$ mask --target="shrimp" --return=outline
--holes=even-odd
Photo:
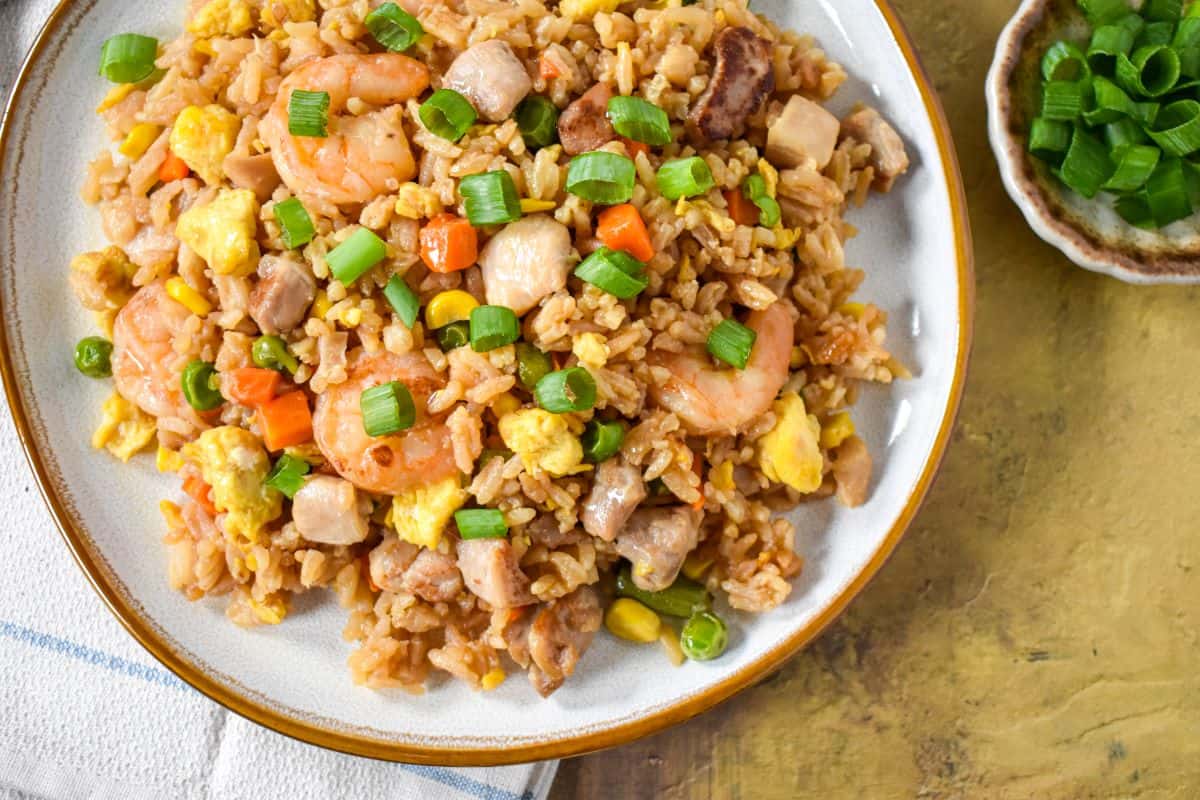
[[[791,352],[794,341],[794,327],[790,314],[781,304],[776,303],[766,309],[751,313],[747,325],[758,335],[745,369],[715,369],[710,358],[703,352],[675,353],[652,351],[648,357],[650,364],[667,368],[671,375],[664,383],[650,387],[651,395],[658,405],[676,414],[690,432],[699,435],[736,434],[769,410],[778,393],[788,379]]]
[[[182,354],[174,350],[174,339],[191,315],[187,309],[167,295],[163,281],[156,281],[138,290],[116,316],[113,328],[113,349],[111,360],[115,388],[123,397],[155,417],[180,417],[202,428],[202,423],[183,397],[180,374],[189,359],[197,354],[194,347],[191,352]]]
[[[351,361],[346,381],[331,386],[318,397],[313,419],[314,437],[325,458],[342,477],[366,491],[394,495],[415,487],[440,481],[457,474],[450,433],[443,416],[431,417],[425,412],[428,396],[443,383],[423,354],[411,353],[401,356],[383,352],[371,355],[361,354]],[[361,391],[391,381],[400,381],[410,390],[417,410],[417,420],[413,427],[399,434],[379,437],[368,436],[364,429],[360,405]]]
[[[269,147],[276,170],[293,194],[317,198],[335,204],[360,204],[397,189],[399,185],[413,178],[417,168],[401,123],[403,112],[400,104],[421,94],[429,85],[428,67],[403,55],[390,53],[370,55],[344,54],[309,61],[290,73],[281,84],[274,104],[259,126],[259,133]],[[324,91],[330,95],[328,137],[293,137],[288,130],[289,105],[293,90]],[[351,98],[382,108],[355,116],[344,113]]]

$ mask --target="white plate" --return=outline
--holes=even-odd
[[[1,333],[0,352],[8,398],[42,489],[84,571],[130,632],[181,677],[223,704],[269,727],[320,745],[377,757],[437,763],[482,764],[554,757],[617,744],[695,715],[768,673],[838,615],[892,551],[927,489],[948,439],[964,376],[973,303],[969,237],[959,177],[944,119],[890,8],[870,0],[776,0],[755,5],[777,20],[811,32],[852,77],[833,103],[838,113],[863,100],[881,108],[907,141],[914,167],[892,193],[849,215],[862,234],[848,245],[847,260],[869,274],[860,293],[891,313],[890,346],[914,372],[914,379],[866,391],[854,415],[877,463],[870,502],[852,511],[830,502],[810,505],[799,513],[797,547],[807,560],[804,572],[783,607],[759,617],[736,615],[732,644],[723,659],[671,668],[657,647],[634,647],[602,633],[564,688],[541,701],[524,679],[509,680],[497,691],[478,695],[458,682],[438,683],[421,697],[354,687],[345,663],[350,648],[339,637],[346,615],[326,596],[312,594],[282,626],[248,631],[227,623],[220,603],[190,603],[167,586],[158,499],[177,493],[176,481],[156,473],[150,456],[123,467],[88,445],[108,385],[80,378],[71,364],[74,341],[95,331],[67,288],[67,266],[73,254],[104,245],[97,214],[77,199],[86,163],[105,143],[93,110],[105,87],[95,73],[100,44],[114,32],[136,30],[168,39],[178,34],[182,3],[149,4],[110,0],[67,0],[44,30],[15,90],[3,134],[0,179]]]

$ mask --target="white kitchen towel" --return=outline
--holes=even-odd
[[[456,769],[387,763],[337,754],[278,735],[232,714],[184,684],[143,650],[111,616],[73,562],[36,489],[6,408],[0,408],[0,545],[5,569],[0,581],[0,800],[22,800],[29,796],[60,800],[285,800],[375,800],[542,800],[548,793],[558,762],[486,769]],[[51,0],[0,0],[0,97],[6,96],[19,61],[52,6]]]

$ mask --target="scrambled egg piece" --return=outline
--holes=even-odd
[[[439,195],[431,189],[412,182],[402,184],[399,188],[395,205],[395,211],[397,215],[410,219],[432,218],[443,211],[443,205]]]
[[[774,199],[777,197],[777,190],[779,177],[778,172],[766,159],[759,159],[757,165],[759,173],[763,178],[768,196]]]
[[[720,212],[706,200],[689,200],[685,197],[681,197],[675,206],[675,215],[681,217],[685,216],[691,211],[697,211],[706,223],[721,233],[730,234],[736,229],[737,225],[730,217]]]
[[[236,37],[244,35],[253,28],[252,11],[251,6],[244,0],[211,0],[199,9],[187,24],[186,29],[191,33],[203,38],[212,38],[221,36]]]
[[[256,239],[258,203],[253,192],[245,189],[233,190],[222,189],[214,200],[205,205],[191,208],[179,216],[176,231],[178,238],[199,255],[218,274],[244,277],[253,273],[257,267],[260,255],[259,247]]]
[[[621,0],[561,0],[559,7],[560,14],[577,21],[589,19],[600,13],[612,13],[620,6]]]
[[[94,311],[119,310],[133,295],[132,277],[137,269],[119,246],[111,245],[102,251],[84,253],[75,257],[70,264],[70,282],[82,305]]]
[[[815,416],[808,415],[802,398],[796,392],[786,392],[773,406],[777,420],[774,428],[760,440],[759,467],[770,480],[786,484],[800,493],[809,493],[818,489],[822,482],[823,460],[819,445],[820,425]]]
[[[232,426],[222,426],[205,431],[197,440],[184,446],[182,455],[200,467],[204,479],[212,488],[213,502],[219,511],[227,512],[225,527],[230,536],[255,541],[265,525],[279,516],[282,510],[282,496],[278,491],[263,485],[271,466],[269,457],[260,440],[247,430]]]
[[[531,472],[539,470],[556,477],[579,472],[583,459],[582,445],[577,437],[571,433],[566,419],[561,415],[553,414],[541,409],[524,409],[503,416],[499,421],[499,429],[506,446],[520,456],[526,469]]]
[[[286,616],[288,612],[285,596],[281,593],[273,593],[260,602],[251,597],[247,600],[258,623],[272,625],[280,624]]]
[[[609,356],[609,350],[605,341],[599,334],[589,332],[579,335],[575,340],[573,346],[573,352],[583,364],[589,367],[599,368],[605,365]]]
[[[396,530],[398,537],[413,544],[435,549],[441,540],[442,534],[454,512],[463,506],[469,494],[462,487],[458,478],[454,476],[437,483],[413,489],[393,497],[388,523]]]
[[[262,26],[264,30],[280,29],[285,22],[308,22],[316,19],[316,12],[314,0],[269,0],[263,6],[261,14]]]
[[[102,406],[103,421],[93,434],[91,444],[95,449],[106,448],[116,457],[126,462],[135,454],[148,446],[155,439],[156,427],[155,419],[116,392]]]
[[[172,153],[181,159],[210,186],[220,185],[224,174],[222,165],[225,158],[233,149],[241,124],[236,115],[219,105],[189,106],[180,112],[170,133],[169,144]]]

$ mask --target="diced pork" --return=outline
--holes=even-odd
[[[646,486],[639,469],[630,465],[620,458],[610,458],[597,468],[592,489],[584,503],[580,519],[585,530],[592,535],[609,542],[613,541],[637,507],[647,496]]]
[[[571,236],[567,228],[548,215],[540,214],[525,217],[504,227],[484,247],[478,258],[488,304],[510,307],[519,316],[532,309],[545,297],[564,288],[571,268],[570,258],[572,250]]]
[[[611,90],[605,83],[598,83],[570,104],[564,110],[560,116],[557,124],[559,139],[566,154],[574,155],[598,149],[615,138],[616,133],[607,116],[607,105],[612,96]]]
[[[862,505],[867,499],[872,467],[872,460],[866,445],[860,437],[852,436],[846,440],[837,448],[832,465],[832,472],[837,484],[837,498],[848,507],[856,507]]]
[[[261,259],[258,270],[261,277],[250,295],[248,306],[250,316],[264,333],[275,334],[293,328],[302,321],[315,296],[316,284],[314,277],[305,265],[289,258],[276,256],[266,256]]]
[[[526,527],[526,532],[530,538],[531,544],[542,545],[550,549],[554,549],[583,540],[584,536],[578,529],[572,529],[564,532],[560,530],[557,519],[553,515],[547,514],[538,517]]]
[[[820,105],[801,96],[795,95],[789,99],[780,116],[768,128],[766,155],[771,164],[780,169],[799,167],[808,164],[822,171],[830,161],[837,144],[841,124],[837,118]]]
[[[546,697],[561,686],[564,680],[573,673],[578,662],[590,644],[600,626],[602,615],[598,596],[594,588],[584,585],[568,595],[540,607],[529,629],[528,646],[532,664],[529,668],[530,681],[541,696]]]
[[[334,545],[349,545],[363,541],[368,535],[368,523],[366,515],[359,509],[357,491],[349,481],[325,475],[319,475],[308,479],[293,497],[293,520],[299,533],[308,541]]]
[[[529,604],[535,600],[529,590],[530,579],[520,570],[514,550],[507,539],[462,540],[458,545],[458,566],[467,588],[494,608],[508,608]]]
[[[448,69],[444,79],[444,86],[458,92],[467,98],[481,117],[492,122],[501,122],[510,117],[515,108],[532,88],[532,82],[523,65],[506,42],[493,39],[472,46],[459,55]]]
[[[281,184],[281,178],[276,169],[271,154],[266,153],[255,155],[240,155],[230,154],[223,160],[223,171],[236,188],[248,189],[254,192],[259,202],[265,202],[270,199],[274,191]]]
[[[843,137],[850,138],[869,144],[872,148],[870,160],[876,171],[874,186],[878,191],[886,192],[890,190],[896,178],[908,171],[910,163],[903,141],[893,127],[874,109],[867,107],[860,107],[843,120],[841,124],[841,133]]]
[[[774,77],[771,55],[772,43],[759,37],[746,27],[730,27],[722,31],[714,41],[716,65],[707,88],[697,100],[688,119],[697,131],[710,141],[733,138],[743,131],[747,118],[757,110],[766,96],[774,90]]]
[[[406,571],[414,562],[420,550],[418,546],[389,534],[376,547],[371,550],[368,556],[368,567],[371,581],[381,589],[393,592],[400,592],[405,590],[403,579]]]
[[[387,591],[409,593],[429,602],[449,602],[459,595],[463,587],[463,582],[454,558],[435,550],[423,549],[390,534],[369,553],[368,562],[371,579],[378,587]]]
[[[659,591],[670,586],[677,576],[687,555],[698,543],[700,513],[689,507],[675,507],[646,509],[634,513],[616,539],[616,551],[633,564],[632,575],[635,584],[646,591]]]

